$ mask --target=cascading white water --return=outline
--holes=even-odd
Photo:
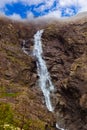
[[[54,109],[52,105],[50,97],[50,93],[54,90],[54,87],[51,81],[51,79],[48,71],[47,68],[46,64],[42,57],[43,50],[42,50],[41,35],[42,37],[43,30],[41,30],[37,32],[34,36],[34,47],[33,54],[36,58],[37,62],[36,60],[37,66],[37,70],[39,78],[39,86],[40,86],[42,91],[45,98],[46,105],[49,111],[53,111]]]
[[[60,128],[60,127],[57,122],[56,124],[56,128],[57,128],[61,130],[66,130],[62,128]]]
[[[51,100],[50,93],[54,91],[54,87],[51,80],[49,72],[48,72],[46,64],[44,60],[43,61],[42,52],[43,54],[42,45],[41,38],[43,31],[44,30],[39,30],[41,31],[37,31],[37,32],[34,36],[34,45],[33,54],[36,58],[37,70],[39,78],[39,85],[42,91],[45,98],[46,105],[49,111],[53,112],[54,108],[52,105]],[[22,49],[25,54],[29,55],[29,53],[26,49],[25,44],[26,46],[26,42],[27,41],[23,40],[23,45]],[[56,123],[56,128],[61,129],[59,130],[64,130],[64,129],[59,127],[58,123]]]
[[[22,47],[23,45],[22,49],[24,53],[28,55],[28,51],[26,51],[25,44],[26,46],[26,41],[24,39],[23,42]]]
[[[52,105],[50,95],[53,90],[54,92],[54,87],[51,80],[49,72],[48,72],[46,64],[42,57],[43,50],[42,49],[42,45],[41,38],[43,31],[44,30],[41,30],[37,32],[34,36],[34,44],[33,55],[36,57],[37,69],[38,74],[39,78],[39,86],[40,86],[42,91],[45,98],[46,105],[49,111],[53,112],[54,109]],[[56,128],[60,129],[61,130],[65,130],[62,128],[60,128],[58,124],[56,124]]]

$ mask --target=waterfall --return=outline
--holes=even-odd
[[[45,98],[45,102],[47,107],[49,111],[53,112],[54,109],[51,102],[51,98],[50,95],[53,90],[54,92],[54,87],[51,80],[49,72],[48,72],[46,64],[42,56],[43,52],[42,47],[41,37],[43,32],[43,30],[39,30],[41,31],[37,31],[37,32],[34,36],[34,45],[33,54],[36,58],[37,70],[39,78],[39,85],[42,91]],[[64,129],[59,127],[58,122],[56,125],[56,129],[57,128],[61,130],[65,130]]]
[[[36,60],[37,67],[37,71],[39,78],[39,85],[45,98],[46,107],[47,107],[49,111],[53,112],[54,111],[54,107],[52,106],[50,94],[54,91],[54,87],[51,80],[49,72],[48,72],[46,64],[42,56],[43,52],[42,47],[41,37],[43,32],[43,30],[39,30],[41,31],[37,31],[37,32],[34,36],[34,43],[33,56],[35,56]],[[23,40],[23,44],[22,49],[25,54],[29,55],[29,53],[26,49],[25,44],[26,46],[26,42],[27,41]],[[58,123],[56,123],[56,128],[61,129],[59,130],[64,130],[64,129],[59,127]]]
[[[47,107],[49,111],[53,111],[54,109],[52,105],[50,97],[50,93],[54,90],[54,86],[53,85],[48,71],[47,68],[46,64],[42,57],[43,50],[42,49],[41,37],[43,32],[43,30],[41,30],[37,32],[34,36],[34,47],[33,54],[36,58],[37,70],[39,78],[39,85],[42,91],[45,98],[45,102]]]
[[[26,46],[26,42],[27,41],[23,40],[22,49],[24,53],[28,55],[28,51],[26,51],[25,44]]]
[[[61,128],[57,122],[56,124],[56,128],[60,129],[61,130],[66,130],[62,128]]]

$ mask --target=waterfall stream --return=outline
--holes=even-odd
[[[50,95],[53,90],[54,92],[54,87],[51,80],[49,72],[48,72],[46,64],[42,56],[43,52],[42,47],[41,35],[42,37],[43,30],[39,30],[41,31],[37,31],[37,32],[34,36],[34,45],[33,54],[36,58],[37,70],[39,78],[39,85],[42,91],[45,98],[46,105],[49,111],[53,112],[54,111],[54,107],[52,106],[51,99]],[[57,128],[61,130],[65,130],[64,129],[59,127],[58,122],[56,125],[56,129]]]
[[[41,30],[37,32],[34,36],[34,47],[33,54],[36,58],[37,70],[39,78],[39,85],[42,91],[45,98],[46,105],[49,111],[53,111],[54,109],[52,105],[50,97],[50,93],[54,90],[54,87],[51,81],[51,79],[48,71],[47,68],[46,64],[42,57],[43,50],[42,49],[41,37],[43,32],[43,30]]]
[[[50,98],[51,92],[55,91],[54,90],[54,87],[51,80],[50,75],[47,68],[46,63],[43,58],[42,53],[43,55],[42,44],[41,37],[44,30],[39,30],[41,31],[37,31],[37,32],[34,36],[34,43],[33,56],[35,56],[36,60],[37,67],[37,71],[39,78],[39,85],[44,96],[47,109],[52,112],[54,112],[54,108],[51,101],[51,96]],[[27,41],[23,40],[23,45],[22,49],[25,54],[29,55],[29,53],[26,49],[25,44],[26,46],[26,42]],[[58,123],[56,123],[56,128],[61,129],[59,130],[64,130],[64,129],[59,127]]]
[[[26,41],[24,40],[22,41],[23,45],[22,43],[22,49],[24,53],[28,55],[29,54],[25,47],[26,43]]]

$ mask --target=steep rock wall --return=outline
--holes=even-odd
[[[44,57],[47,62],[48,67],[51,74],[52,79],[55,86],[55,94],[52,95],[53,101],[54,106],[55,104],[55,111],[56,117],[61,127],[64,126],[64,128],[71,130],[86,130],[87,128],[87,100],[86,102],[87,96],[87,85],[86,81],[87,75],[86,70],[87,70],[86,66],[87,54],[87,17],[84,19],[80,19],[80,21],[75,21],[67,23],[65,21],[64,25],[63,23],[57,24],[58,23],[48,25],[45,30],[43,37],[43,39]]]

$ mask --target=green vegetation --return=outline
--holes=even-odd
[[[31,119],[27,119],[23,118],[25,119],[21,118],[20,119],[16,119],[15,121],[15,125],[21,129],[26,130],[45,130],[45,123],[39,120],[40,119],[35,120]]]
[[[0,96],[1,97],[15,97],[19,95],[18,93],[9,93],[3,92],[5,93],[1,93]]]
[[[4,103],[0,103],[0,130],[35,130],[33,129],[38,130],[45,130],[45,123],[39,120],[40,119],[33,120],[35,119],[28,119],[26,116],[26,109],[25,112],[21,111],[23,112],[15,113],[14,109],[13,111],[11,107],[9,104]]]
[[[19,92],[13,90],[13,89],[11,88],[16,86],[12,86],[11,84],[8,86],[2,86],[4,85],[0,86],[0,98],[7,97],[17,97],[19,94]],[[8,87],[9,87],[9,88],[8,89]]]
[[[0,103],[0,130],[4,130],[4,127],[5,124],[10,124],[8,125],[13,124],[13,114],[12,109],[11,109],[9,104]],[[9,129],[5,129],[6,130],[11,130]]]
[[[39,130],[45,130],[45,125],[42,121],[38,120],[35,120],[29,119],[27,123],[28,124],[25,124],[23,128],[25,129],[23,130],[28,130],[29,127],[29,130],[34,130],[32,129]]]

